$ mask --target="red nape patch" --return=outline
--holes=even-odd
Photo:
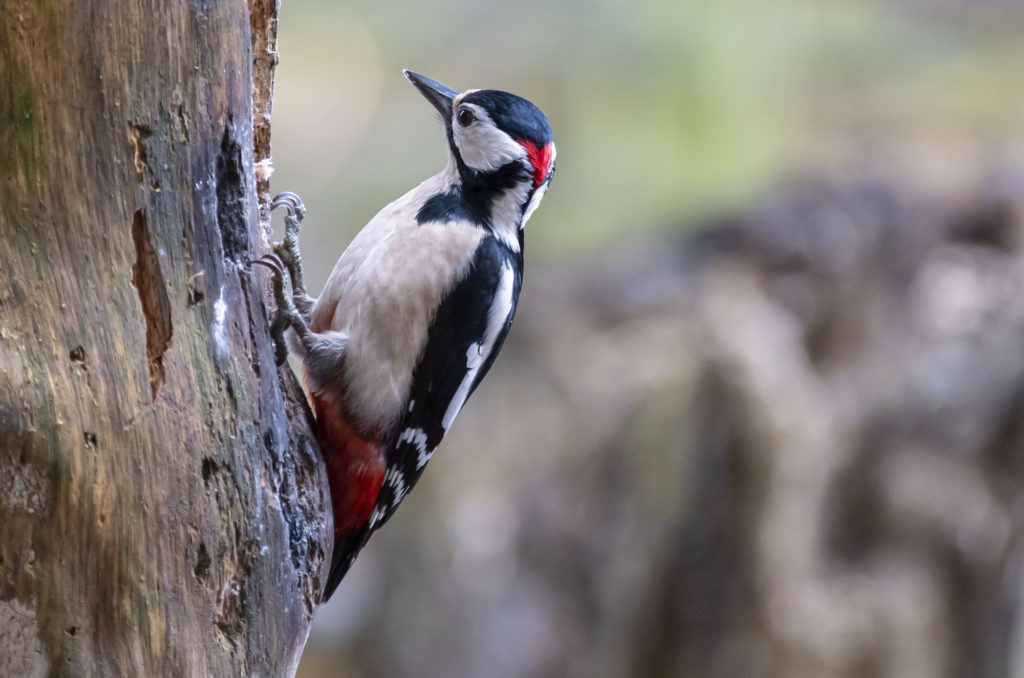
[[[519,143],[526,149],[529,158],[534,170],[534,184],[533,189],[536,190],[546,179],[550,171],[554,153],[554,147],[553,142],[549,142],[542,148],[527,140],[519,139]]]

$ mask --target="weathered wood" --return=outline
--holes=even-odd
[[[273,98],[273,74],[278,62],[277,43],[277,20],[280,4],[279,0],[248,0],[252,38],[253,122],[254,150],[253,155],[256,166],[257,189],[262,200],[262,205],[268,205],[269,177],[273,170],[270,161],[271,137],[270,132]]]
[[[261,158],[269,152],[269,104],[276,26],[276,2],[254,3],[252,21],[245,2],[96,0],[82,3],[8,0],[0,27],[0,675],[35,676],[178,676],[291,675],[319,595],[330,531],[325,518],[325,480],[310,432],[306,406],[293,375],[277,369],[267,333],[264,285],[255,283],[245,261],[266,248],[253,175],[254,107],[258,108]]]

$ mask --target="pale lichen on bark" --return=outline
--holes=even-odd
[[[18,599],[6,600],[0,599],[0,647],[4,648],[0,655],[0,675],[22,678],[42,678],[50,674],[50,666],[42,644],[39,639],[39,630],[34,607],[22,604]]]

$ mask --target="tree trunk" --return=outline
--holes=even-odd
[[[276,2],[255,2],[95,0],[57,5],[46,0],[8,0],[0,27],[0,676],[208,676],[293,674],[317,602],[329,546],[325,477],[311,434],[305,401],[292,373],[277,369],[267,328],[265,284],[256,284],[246,261],[267,249],[267,227],[261,226],[253,161],[269,153],[269,109],[276,37]]]

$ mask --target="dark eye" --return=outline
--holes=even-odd
[[[458,121],[461,126],[467,127],[473,123],[476,119],[472,111],[466,108],[462,108],[458,114]]]

